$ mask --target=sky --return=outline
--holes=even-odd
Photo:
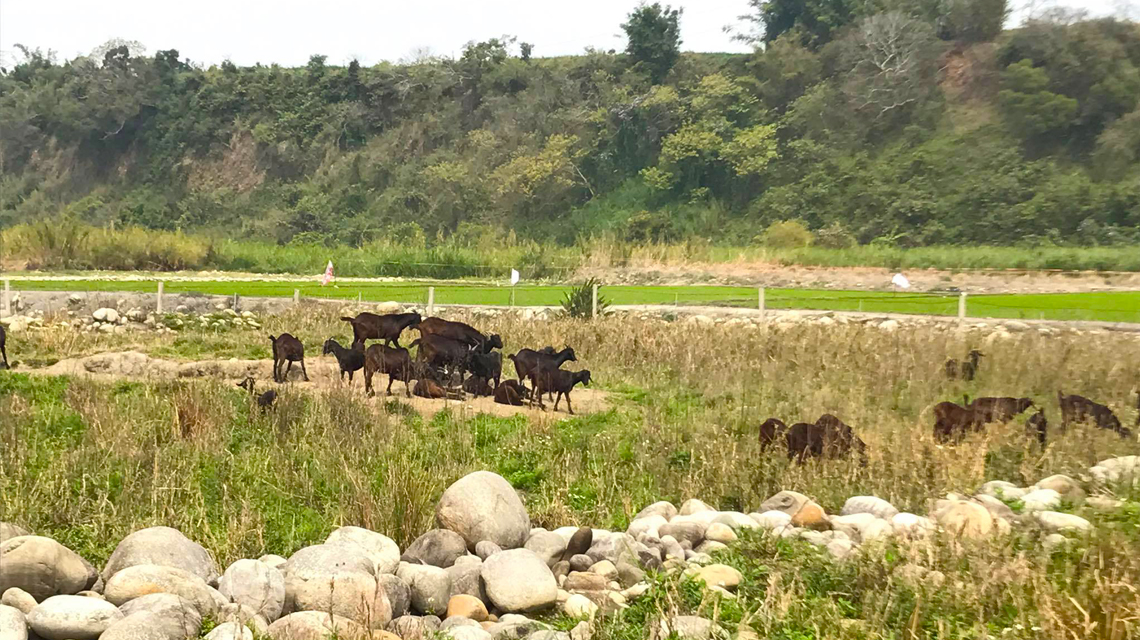
[[[410,59],[426,53],[455,58],[467,42],[509,35],[533,44],[535,57],[582,53],[585,48],[622,49],[625,44],[620,25],[638,0],[577,0],[559,3],[530,0],[423,0],[416,2],[325,0],[321,2],[286,0],[199,0],[188,2],[144,0],[0,0],[0,60],[9,65],[19,44],[54,51],[61,60],[86,55],[100,45],[114,38],[141,42],[147,53],[174,48],[184,57],[206,66],[228,60],[238,65],[277,63],[286,66],[303,65],[313,53],[326,55],[330,64],[344,64],[356,57],[362,64]],[[724,26],[742,26],[738,18],[749,10],[748,0],[665,0],[666,4],[683,7],[681,30],[683,50],[707,52],[743,52],[751,49],[724,32]],[[1069,0],[1063,4],[1089,10],[1093,14],[1121,13],[1123,0]]]

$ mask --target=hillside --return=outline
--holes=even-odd
[[[214,66],[204,68],[168,49],[147,57],[113,46],[100,57],[58,61],[51,54],[24,47],[25,59],[0,75],[0,227],[68,219],[93,226],[137,226],[279,243],[361,246],[379,240],[422,248],[446,241],[481,247],[521,239],[567,244],[598,235],[632,243],[705,239],[716,243],[794,245],[808,241],[797,224],[769,226],[788,219],[802,222],[824,248],[864,244],[905,247],[954,244],[1104,245],[1140,243],[1140,186],[1136,161],[1140,146],[1140,31],[1132,22],[1048,14],[1005,32],[991,2],[961,0],[933,4],[889,2],[871,5],[755,2],[763,35],[752,55],[682,54],[660,8],[654,22],[623,25],[632,38],[629,50],[544,59],[510,39],[471,43],[460,58],[338,67],[316,54],[304,68]]]

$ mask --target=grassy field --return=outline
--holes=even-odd
[[[509,305],[512,295],[510,287],[445,281],[384,283],[348,282],[322,287],[318,282],[308,281],[174,281],[165,283],[165,292],[276,297],[290,297],[298,288],[305,297],[371,301],[376,302],[391,300],[409,303],[426,304],[429,286],[434,286],[436,304],[491,305]],[[1140,291],[1134,292],[1100,292],[1069,294],[1032,294],[976,295],[968,298],[968,316],[985,318],[1068,320],[1090,320],[1140,323]],[[957,315],[958,303],[957,295],[882,292],[768,288],[764,297],[768,309],[798,309],[941,315]],[[752,307],[757,306],[757,290],[751,287],[695,286],[604,286],[600,294],[613,305],[698,305]],[[123,280],[20,280],[13,283],[14,290],[106,291],[111,292],[156,292],[155,282]],[[515,287],[514,302],[520,306],[557,306],[570,287],[527,285]]]
[[[1043,336],[1028,332],[990,344],[979,377],[971,383],[945,381],[941,362],[982,343],[978,334],[904,329],[889,335],[863,326],[747,330],[731,327],[707,327],[626,319],[530,323],[504,316],[479,323],[504,337],[507,352],[525,345],[570,344],[613,400],[612,410],[592,415],[499,418],[469,413],[460,405],[426,419],[397,400],[364,399],[358,385],[311,392],[304,384],[285,389],[276,412],[261,415],[230,381],[113,382],[0,373],[0,511],[5,519],[53,536],[99,565],[128,532],[157,523],[177,527],[206,546],[222,564],[271,552],[285,555],[323,539],[335,526],[353,524],[383,532],[405,545],[431,526],[435,504],[446,485],[473,469],[489,469],[504,475],[522,494],[535,526],[583,524],[620,529],[649,502],[698,497],[719,508],[750,511],[780,489],[803,491],[835,514],[848,496],[873,494],[919,514],[947,491],[971,492],[986,480],[1002,479],[1025,485],[1057,472],[1078,476],[1101,458],[1140,453],[1140,444],[1094,429],[1053,430],[1043,450],[1015,423],[975,435],[960,447],[938,447],[931,435],[932,404],[964,395],[1032,395],[1055,421],[1057,388],[1109,403],[1127,425],[1137,422],[1134,391],[1140,343],[1129,335]],[[842,565],[805,543],[751,537],[720,558],[745,574],[738,600],[716,600],[682,578],[656,577],[649,596],[600,624],[601,639],[643,640],[650,619],[663,613],[698,613],[781,640],[897,638],[1125,639],[1140,633],[1140,553],[1140,494],[1122,493],[1128,507],[1111,515],[1068,505],[1097,524],[1097,534],[1060,554],[1044,554],[1033,530],[975,544],[941,539],[926,545],[889,545]],[[129,349],[172,358],[266,357],[264,333],[289,330],[311,346],[330,336],[345,337],[345,325],[331,316],[302,311],[264,318],[264,330],[187,331],[182,334],[80,334],[59,328],[11,335],[7,349],[14,359],[26,362]],[[790,465],[781,453],[760,452],[755,426],[767,416],[809,421],[825,411],[844,417],[868,444],[868,465],[850,461]],[[945,587],[932,588],[899,578],[896,570],[909,563],[946,574]]]

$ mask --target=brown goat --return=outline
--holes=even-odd
[[[775,442],[778,438],[782,438],[786,432],[788,428],[786,424],[777,418],[773,417],[768,419],[759,426],[759,439],[761,450],[764,451]]]
[[[413,365],[408,350],[400,347],[393,348],[382,344],[372,344],[365,352],[364,376],[366,393],[371,396],[373,392],[372,379],[377,372],[387,374],[389,378],[385,395],[390,395],[393,382],[399,380],[405,384],[406,396],[411,398],[411,381],[413,377]]]
[[[1041,447],[1045,447],[1047,443],[1047,430],[1048,424],[1043,410],[1040,409],[1028,419],[1025,425],[1025,432],[1028,437],[1037,439]]]
[[[974,413],[974,419],[978,425],[993,423],[1005,423],[1036,405],[1031,398],[995,397],[980,397],[969,403],[967,408]]]
[[[541,370],[537,377],[537,385],[534,391],[534,395],[537,399],[540,408],[545,408],[542,402],[542,393],[553,390],[556,394],[554,409],[555,412],[563,395],[566,399],[568,414],[574,415],[571,404],[570,394],[574,386],[579,383],[588,386],[591,380],[591,374],[589,370],[583,370],[574,372],[558,369]]]
[[[559,352],[553,353],[552,347],[547,347],[540,351],[529,349],[521,349],[515,354],[507,356],[514,364],[519,381],[531,380],[532,390],[536,385],[536,379],[538,372],[542,369],[558,369],[567,361],[577,361],[576,355],[573,349],[568,346]]]
[[[444,398],[456,400],[463,400],[464,396],[463,392],[459,390],[454,391],[446,389],[428,377],[424,377],[417,380],[413,390],[413,394],[419,397],[435,399],[440,399]]]
[[[1131,430],[1122,426],[1121,422],[1110,408],[1079,395],[1066,395],[1058,390],[1058,397],[1062,415],[1061,422],[1062,431],[1071,423],[1087,422],[1090,418],[1098,428],[1111,430],[1116,432],[1123,438],[1130,438],[1132,434]]]
[[[851,428],[836,417],[830,414],[823,414],[815,424],[799,423],[793,425],[785,432],[789,459],[802,463],[809,457],[834,459],[848,456],[853,450],[859,453],[862,465],[867,463],[865,443],[855,435]]]
[[[494,395],[494,401],[499,404],[515,406],[523,406],[525,400],[529,400],[532,393],[517,381],[513,380],[507,380],[502,382],[495,388]]]
[[[340,317],[344,321],[349,322],[353,329],[354,338],[352,347],[362,349],[367,339],[383,340],[385,344],[400,348],[399,337],[405,328],[414,328],[421,323],[421,317],[418,312],[380,315],[368,312],[362,312],[354,318],[346,317]]]
[[[0,325],[0,370],[9,369],[9,364],[6,352],[6,331],[3,325]]]
[[[975,419],[973,410],[948,401],[939,403],[934,406],[935,421],[934,428],[934,437],[940,442],[956,441],[960,440],[970,431],[976,430],[979,426]]]
[[[289,333],[284,333],[277,337],[269,335],[272,345],[272,352],[274,364],[273,373],[274,381],[279,383],[285,381],[294,362],[300,362],[304,380],[309,381],[304,362],[304,348],[301,342]],[[284,372],[279,373],[280,365],[287,362],[288,364]]]
[[[421,338],[431,335],[438,335],[474,347],[480,347],[483,353],[489,353],[492,348],[502,348],[503,344],[500,336],[496,335],[487,336],[465,323],[445,320],[437,317],[430,317],[425,319],[416,327],[420,332]]]

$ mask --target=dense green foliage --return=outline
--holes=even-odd
[[[678,11],[657,4],[640,6],[622,26],[630,39],[625,53],[590,51],[575,57],[535,59],[530,45],[505,38],[470,44],[457,59],[426,59],[397,64],[331,66],[317,54],[302,68],[197,66],[172,50],[137,56],[127,46],[105,47],[103,54],[60,63],[49,53],[24,48],[24,60],[0,74],[0,226],[68,217],[89,224],[192,230],[282,243],[366,246],[379,240],[420,245],[477,246],[518,239],[565,244],[600,235],[637,243],[703,239],[736,244],[762,242],[771,224],[798,219],[826,246],[843,248],[853,243],[908,247],[960,243],[1089,245],[1140,243],[1140,29],[1129,21],[1044,15],[1003,33],[1005,3],[986,0],[754,0],[757,50],[749,55],[679,54]]]

